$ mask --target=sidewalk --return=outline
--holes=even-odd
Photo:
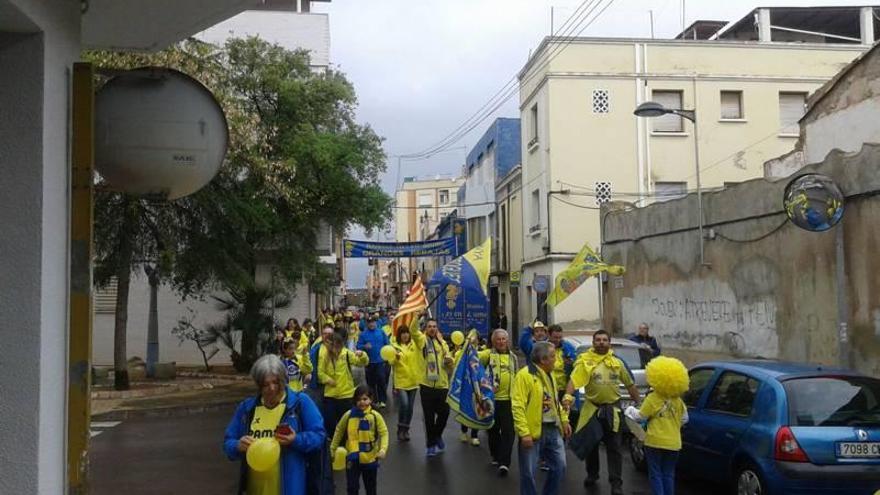
[[[113,420],[117,421],[135,418],[179,416],[202,413],[207,411],[225,409],[256,393],[256,389],[249,377],[217,377],[211,376],[204,379],[189,379],[165,383],[148,388],[125,391],[97,391],[92,394],[91,409],[92,419],[107,421]]]

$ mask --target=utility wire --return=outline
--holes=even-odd
[[[478,125],[499,106],[508,100],[517,89],[517,75],[515,74],[512,78],[481,107],[472,115],[449,134],[434,145],[420,152],[404,155],[407,160],[415,160],[428,158],[444,147],[452,144],[460,138],[462,133],[462,129],[467,128],[471,129],[472,124]],[[578,27],[573,25],[568,26],[574,19],[579,17],[579,13],[588,2],[592,3],[597,0],[584,0],[575,11],[566,21],[560,29],[560,31],[567,32]],[[487,112],[483,112],[489,107],[493,108]],[[463,132],[466,134],[469,130]]]
[[[509,89],[505,95],[468,126],[467,121],[461,125],[446,138],[434,145],[420,152],[405,155],[407,160],[417,160],[429,158],[434,155],[437,151],[442,150],[461,139],[492,115],[505,103],[517,93],[519,88],[515,85]],[[588,27],[594,23],[616,0],[610,0],[596,15],[578,30],[574,34],[561,39],[557,36],[552,40],[556,43],[552,46],[541,65],[532,69],[531,74],[521,81],[520,86],[526,84],[539,75],[544,68],[569,45],[578,36]],[[598,3],[590,2],[593,6],[579,22],[575,29],[592,13],[601,5],[602,0],[598,0]],[[569,19],[575,16],[574,14]]]

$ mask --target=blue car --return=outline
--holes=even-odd
[[[821,494],[874,495],[880,488],[880,380],[850,371],[824,368],[813,365],[765,361],[704,362],[690,369],[690,389],[683,398],[688,408],[690,420],[682,429],[683,446],[678,464],[681,474],[728,482],[738,495],[782,495]]]

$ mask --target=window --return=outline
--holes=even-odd
[[[593,90],[592,97],[592,111],[596,114],[607,114],[610,110],[610,95],[608,90],[602,89]]]
[[[507,245],[508,241],[507,236],[507,220],[508,222],[507,208],[507,204],[502,204],[500,210],[500,227],[499,232],[500,240],[499,244],[500,250],[500,268],[503,270],[507,270]]]
[[[690,372],[689,389],[683,396],[683,400],[688,407],[696,407],[705,389],[708,385],[715,371],[713,368],[702,368]]]
[[[655,182],[654,186],[656,201],[666,201],[683,197],[687,194],[687,182]]]
[[[738,373],[730,372],[725,372],[718,380],[709,397],[706,408],[708,410],[745,417],[750,416],[759,383],[757,380]]]
[[[661,117],[651,119],[653,123],[653,132],[659,133],[670,132],[683,132],[683,124],[682,117],[672,114],[668,114]],[[652,100],[669,109],[681,109],[682,105],[683,95],[682,91],[672,91],[665,90],[661,91],[652,91]]]
[[[539,231],[541,226],[540,225],[541,222],[540,217],[540,189],[535,189],[531,195],[531,223],[529,231],[531,233]]]
[[[740,91],[721,91],[720,96],[720,118],[723,120],[728,120],[743,119],[742,92]]]
[[[611,201],[612,199],[612,183],[609,181],[596,181],[595,184],[595,191],[596,195],[595,200],[597,206],[600,206]]]
[[[789,421],[792,426],[835,426],[863,427],[880,425],[880,381],[874,378],[850,376],[821,376],[788,380],[782,383],[789,401]]]
[[[538,142],[538,107],[537,103],[531,107],[530,112],[530,132],[528,145],[530,147],[534,144]]]
[[[418,207],[433,207],[433,193],[429,191],[425,192],[419,192],[418,195],[418,204],[417,202]]]
[[[441,205],[445,205],[449,203],[449,190],[444,189],[439,191],[439,202]]]
[[[779,109],[781,134],[790,135],[798,135],[799,131],[798,122],[805,112],[806,93],[789,93],[781,92],[779,95]]]

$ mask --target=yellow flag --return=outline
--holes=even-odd
[[[480,286],[484,294],[488,296],[488,283],[491,266],[490,260],[491,250],[491,237],[485,240],[481,245],[474,248],[463,255],[463,259],[471,265],[478,278]]]
[[[547,298],[547,306],[554,307],[565,299],[588,279],[603,272],[607,272],[613,275],[620,275],[624,273],[624,267],[617,265],[610,265],[601,260],[600,256],[586,243],[567,268],[556,276],[554,289]]]

